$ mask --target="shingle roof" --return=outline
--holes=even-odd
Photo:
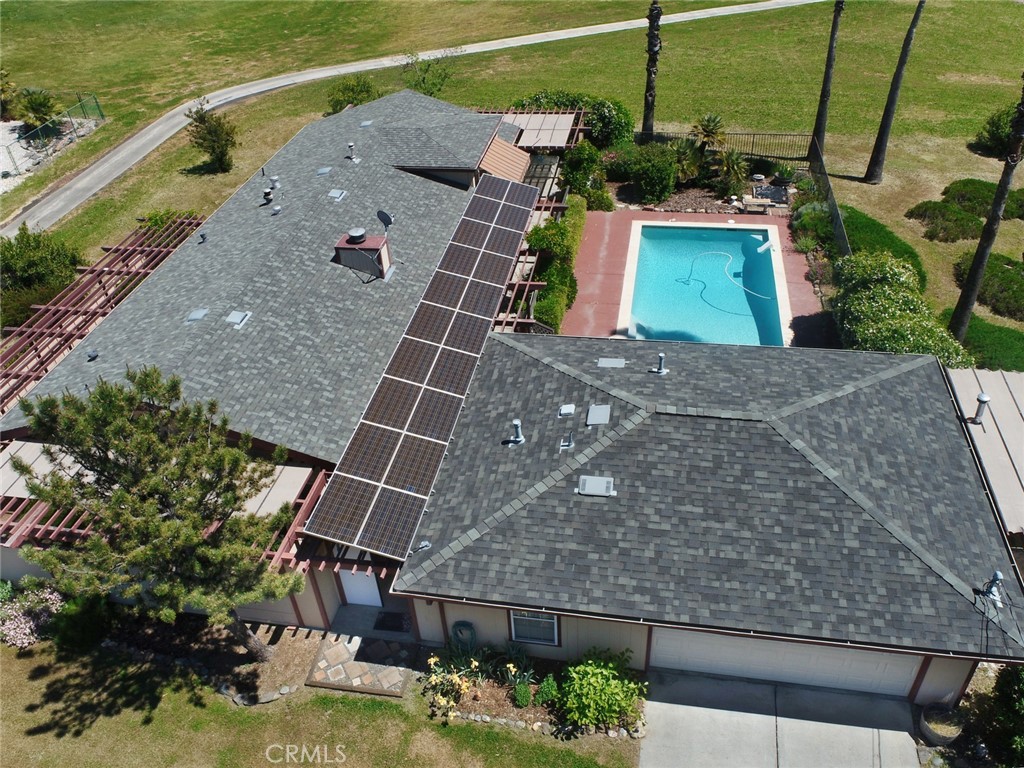
[[[943,652],[1024,658],[1024,642],[1006,607],[994,622],[984,620],[985,601],[971,593],[997,569],[1013,574],[1007,552],[950,400],[942,370],[933,357],[811,350],[499,335],[490,338],[417,538],[432,542],[431,549],[409,557],[395,586],[398,591],[677,624]],[[585,497],[573,493],[581,475],[613,477],[617,496]],[[612,417],[606,426],[585,427],[586,411],[591,404],[610,404]],[[513,448],[502,445],[512,418],[521,418],[528,442]],[[667,354],[668,376],[651,375],[659,351]],[[1004,584],[1019,607],[1024,601],[1011,575]],[[602,358],[625,358],[625,367],[597,367]],[[558,420],[558,407],[575,403],[575,416]],[[576,446],[568,452],[558,447],[572,429]]]
[[[477,114],[407,90],[306,126],[204,224],[205,243],[194,235],[37,386],[33,394],[79,391],[100,376],[119,380],[127,366],[156,365],[183,378],[186,398],[216,398],[235,426],[263,440],[330,461],[337,460],[422,294],[472,193],[396,169],[397,164],[474,168],[496,132],[501,116]],[[351,227],[364,227],[370,235],[384,232],[374,213],[381,208],[396,216],[389,238],[397,271],[387,284],[331,263],[334,243]],[[281,178],[272,203],[283,208],[277,217],[261,205],[270,175]],[[234,310],[253,313],[240,330],[223,320]],[[4,430],[25,425],[17,408],[0,421]],[[205,319],[188,325],[185,318],[196,308],[210,309]],[[348,142],[354,142],[358,164],[346,159]],[[346,192],[339,202],[328,195],[333,189]],[[87,362],[86,350],[99,351],[98,360]],[[406,135],[419,135],[422,143],[406,143]]]

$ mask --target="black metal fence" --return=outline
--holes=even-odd
[[[807,134],[749,133],[725,133],[723,143],[725,149],[734,149],[747,156],[770,159],[786,163],[797,169],[806,169],[810,161],[810,147],[812,136]],[[665,142],[685,138],[698,138],[694,133],[672,133],[660,132],[648,133],[636,132],[635,137],[636,143]]]
[[[851,249],[840,210],[832,189],[825,165],[824,158],[816,141],[812,137],[809,149],[809,162],[808,171],[814,180],[818,191],[822,194],[829,209],[838,255],[851,255]]]

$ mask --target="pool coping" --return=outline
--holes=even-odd
[[[782,246],[778,224],[739,223],[734,220],[723,222],[671,221],[637,218],[631,224],[616,329],[626,330],[628,334],[616,333],[614,337],[629,338],[628,330],[631,326],[631,314],[642,231],[645,226],[666,228],[713,229],[765,232],[769,239],[780,327],[784,347],[792,345],[793,337],[792,322],[793,318],[789,297]]]

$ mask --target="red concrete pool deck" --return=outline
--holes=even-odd
[[[783,262],[794,326],[799,325],[798,319],[820,314],[823,308],[806,276],[807,267],[804,255],[794,249],[788,225],[788,217],[760,214],[697,214],[620,209],[612,212],[588,212],[581,247],[576,259],[575,270],[579,286],[576,302],[563,319],[561,330],[562,335],[604,337],[626,333],[617,325],[632,225],[634,221],[665,221],[699,224],[733,223],[777,227],[783,253]]]

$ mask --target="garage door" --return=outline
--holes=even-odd
[[[851,690],[906,697],[909,693],[921,662],[921,657],[905,655],[745,638],[655,627],[652,642],[650,664],[657,667]]]

